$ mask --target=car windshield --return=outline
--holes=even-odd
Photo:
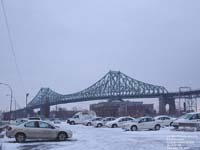
[[[28,121],[29,120],[17,120],[15,124],[17,126]]]
[[[143,119],[145,118],[142,117],[140,118],[138,118],[133,121],[138,122],[142,120]]]
[[[103,120],[103,118],[95,118],[91,121],[99,121]]]
[[[189,119],[194,115],[192,114],[188,114],[181,116],[180,119]]]

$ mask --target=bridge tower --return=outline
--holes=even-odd
[[[159,99],[159,114],[162,114],[163,115],[167,113],[166,110],[166,106],[168,103],[169,107],[169,114],[172,115],[176,114],[176,113],[175,98],[166,96],[161,96]]]
[[[45,103],[41,105],[40,110],[40,115],[46,118],[48,118],[50,113],[50,106],[48,97],[46,97]]]

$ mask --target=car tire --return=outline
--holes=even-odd
[[[157,126],[156,124],[154,128],[157,132],[158,129],[159,131],[161,127],[158,123]]]
[[[133,125],[132,127],[131,125],[131,131],[137,131],[137,126]]]
[[[96,127],[100,127],[104,126],[100,123],[96,125],[98,126]]]
[[[67,138],[67,134],[65,132],[61,132],[58,134],[58,138],[56,138],[60,141],[65,141]]]
[[[173,122],[171,122],[169,126],[172,126]]]
[[[88,121],[87,126],[91,126],[92,125],[90,121],[89,123]]]
[[[117,124],[113,124],[112,127],[113,128],[117,128],[118,127]]]
[[[76,122],[72,121],[71,120],[70,125],[75,125],[75,123]]]
[[[17,133],[15,136],[16,142],[21,143],[25,142],[26,141],[26,137],[24,133]]]
[[[175,128],[173,129],[177,129],[175,130],[179,129],[179,126],[177,125],[172,126]]]

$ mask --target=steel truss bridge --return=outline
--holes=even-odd
[[[168,92],[165,87],[161,86],[154,85],[142,82],[134,79],[118,71],[109,71],[106,75],[94,84],[88,88],[76,93],[65,95],[60,94],[55,92],[49,88],[41,88],[40,90],[30,103],[29,102],[28,107],[33,108],[40,108],[40,106],[46,103],[50,105],[62,104],[67,103],[79,102],[95,100],[110,99],[117,99],[138,98],[154,98],[162,96],[163,94],[167,94]]]
[[[172,114],[176,111],[175,104],[175,99],[187,96],[193,98],[200,97],[200,90],[196,90],[181,92],[168,92],[166,88],[162,86],[155,85],[136,80],[130,77],[119,71],[110,71],[98,81],[89,87],[81,91],[71,94],[64,95],[58,93],[54,91],[49,88],[41,88],[37,94],[27,106],[27,107],[31,109],[40,108],[45,105],[51,106],[52,105],[62,104],[69,103],[80,102],[96,100],[106,100],[125,99],[148,98],[159,98],[159,113],[164,114],[166,110],[165,106],[169,103],[169,110]]]

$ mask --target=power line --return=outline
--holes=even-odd
[[[11,32],[9,26],[6,12],[4,4],[4,2],[5,1],[1,0],[1,3],[4,17],[5,21],[8,34],[9,41],[11,49],[11,51],[13,55],[14,59],[14,61],[18,75],[21,82],[21,85],[25,93],[25,88],[21,74],[17,61],[16,54],[15,53],[13,41],[11,36]]]

